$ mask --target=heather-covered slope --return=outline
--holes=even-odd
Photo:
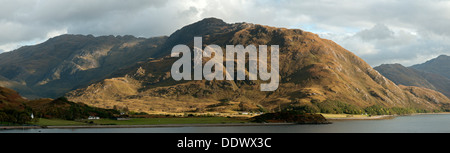
[[[207,111],[214,112],[253,111],[274,111],[286,108],[308,108],[314,110],[325,108],[347,109],[352,108],[356,113],[370,106],[394,107],[398,108],[428,110],[440,110],[441,105],[449,103],[449,99],[438,92],[431,90],[419,90],[432,98],[413,93],[410,87],[400,87],[379,73],[357,56],[330,40],[321,39],[318,35],[300,30],[280,28],[244,23],[228,24],[219,19],[209,18],[187,26],[172,34],[159,54],[160,58],[142,62],[135,66],[117,71],[113,77],[71,92],[67,94],[69,99],[98,107],[111,108],[115,105],[121,106],[125,105],[132,110],[154,113],[169,112],[203,112]],[[280,86],[275,92],[260,92],[260,81],[182,81],[176,82],[171,77],[170,70],[173,63],[177,58],[170,58],[169,54],[174,44],[186,44],[192,49],[194,36],[203,36],[203,45],[215,44],[221,46],[225,52],[225,45],[280,45]]]
[[[28,100],[25,99],[21,96],[15,91],[7,88],[1,87],[0,88],[0,110],[11,109],[17,109],[23,111],[25,108],[26,107],[22,104]]]

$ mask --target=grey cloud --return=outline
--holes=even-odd
[[[151,17],[141,13],[147,10],[154,10],[153,13],[157,14],[157,9],[165,7],[168,1],[162,0],[154,0],[150,1],[144,0],[135,0],[131,1],[111,0],[86,1],[80,0],[52,0],[40,1],[19,0],[15,1],[4,1],[0,7],[0,29],[2,29],[0,36],[0,47],[4,44],[11,43],[24,42],[37,39],[47,39],[47,35],[51,32],[56,30],[65,29],[70,33],[83,34],[105,35],[114,34],[135,34],[139,35],[139,30],[145,31],[142,29],[136,29],[134,24],[147,24],[149,27],[145,30],[150,31],[153,22]],[[149,32],[142,35],[149,36]],[[141,20],[140,23],[135,21]]]
[[[181,11],[180,13],[179,11],[179,16],[180,18],[185,17],[190,17],[194,15],[197,15],[199,12],[197,8],[193,6],[192,6],[190,7],[189,8],[189,9]]]
[[[364,40],[382,39],[392,38],[394,34],[394,32],[389,29],[386,25],[382,24],[378,24],[373,27],[373,28],[366,30],[361,31],[355,34],[355,36],[357,36]]]

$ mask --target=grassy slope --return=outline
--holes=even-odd
[[[246,120],[232,118],[218,117],[203,117],[199,118],[136,118],[128,120],[122,120],[122,121],[106,119],[95,120],[94,123],[97,124],[105,124],[124,125],[145,125],[166,124],[209,124],[230,123],[239,123],[246,122]]]
[[[92,120],[72,121],[63,120],[55,119],[45,119],[41,118],[38,122],[34,123],[37,125],[44,126],[57,126],[80,125],[147,125],[170,124],[212,124],[235,123],[243,123],[248,122],[248,120],[235,118],[215,117],[203,117],[199,118],[195,117],[196,118],[135,118],[128,120],[116,120],[106,119]],[[93,121],[93,124],[88,124],[84,121],[88,122]]]
[[[49,119],[41,118],[37,121],[39,122],[34,123],[35,125],[44,126],[60,126],[77,125],[86,125],[86,123],[74,121],[65,120],[57,119]]]

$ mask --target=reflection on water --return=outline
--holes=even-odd
[[[71,129],[40,129],[0,130],[0,133],[450,133],[450,114],[428,114],[426,115],[403,116],[388,120],[363,120],[341,121],[334,121],[333,124],[307,125],[287,125],[265,126],[235,126],[213,127],[185,127],[141,128],[93,128]]]

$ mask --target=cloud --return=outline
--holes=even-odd
[[[393,30],[386,25],[382,24],[376,24],[373,28],[362,30],[354,34],[348,34],[345,36],[340,36],[332,34],[321,34],[322,37],[334,40],[339,44],[358,55],[371,65],[374,66],[387,63],[400,63],[408,66],[424,62],[428,59],[434,58],[442,54],[448,54],[450,47],[448,43],[448,37],[443,36],[432,33],[425,33],[400,30]]]
[[[13,44],[22,44],[26,42],[33,42],[37,40],[43,41],[58,34],[70,33],[77,34],[111,35],[124,35],[128,34],[141,36],[164,35],[168,33],[158,33],[161,29],[152,30],[152,26],[162,28],[161,24],[168,24],[168,22],[160,23],[159,19],[164,18],[164,12],[160,13],[158,8],[169,9],[164,7],[168,2],[163,0],[154,0],[150,1],[142,0],[125,1],[115,0],[102,0],[94,1],[72,0],[48,0],[44,1],[32,0],[18,0],[16,1],[1,1],[0,10],[0,29],[3,29],[0,33],[0,46],[2,50],[9,50]]]
[[[220,18],[227,22],[247,22],[287,28],[298,28],[316,33],[334,41],[361,57],[373,66],[383,63],[401,63],[407,65],[423,62],[440,54],[450,55],[450,48],[448,44],[450,37],[450,2],[438,0],[425,1],[421,0],[399,0],[395,1],[377,0],[342,0],[338,1],[326,0],[317,0],[313,1],[303,0],[248,0],[244,1],[236,0],[151,0],[135,0],[131,1],[113,0],[97,0],[93,1],[77,0],[48,0],[44,1],[36,0],[0,0],[0,46],[0,50],[8,51],[23,45],[30,45],[44,41],[50,37],[65,33],[78,34],[109,35],[132,35],[146,37],[168,35],[186,25],[208,17],[215,17]]]
[[[389,29],[386,25],[382,24],[378,24],[373,27],[374,28],[364,30],[359,32],[356,34],[354,35],[364,40],[370,41],[373,40],[379,40],[393,38],[394,36],[394,32]]]

